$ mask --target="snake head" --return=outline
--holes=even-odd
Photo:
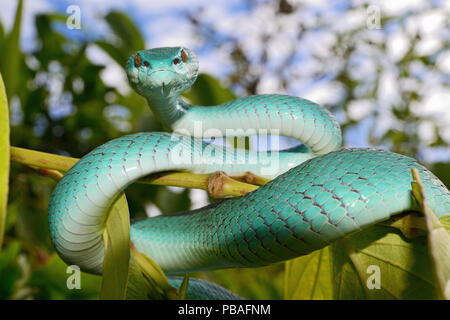
[[[144,96],[151,96],[155,98],[159,96],[165,97],[178,95],[187,89],[195,82],[198,72],[198,61],[193,52],[186,48],[182,47],[162,47],[139,51],[132,55],[127,62],[126,69],[128,79],[133,88],[140,94]]]

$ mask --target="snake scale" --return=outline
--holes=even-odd
[[[218,268],[261,266],[307,254],[351,233],[405,211],[418,209],[411,191],[411,168],[417,168],[424,184],[429,205],[439,218],[450,213],[450,193],[438,178],[412,158],[385,151],[370,149],[343,149],[340,126],[329,111],[307,100],[283,95],[257,95],[244,97],[216,106],[206,107],[190,105],[179,97],[181,93],[190,88],[196,79],[198,71],[198,60],[191,50],[180,47],[167,47],[140,51],[131,56],[126,67],[129,82],[138,93],[146,98],[155,116],[174,133],[160,132],[136,133],[112,140],[98,147],[86,155],[67,172],[53,191],[49,206],[49,225],[51,237],[57,251],[65,262],[77,265],[84,271],[101,275],[104,251],[103,233],[107,212],[117,194],[139,178],[155,172],[170,170],[185,170],[196,173],[210,173],[221,170],[229,174],[242,174],[249,172],[272,180],[255,191],[238,198],[226,199],[194,211],[133,221],[130,232],[130,239],[138,250],[151,258],[169,275]],[[228,136],[226,129],[245,129],[232,132],[236,136],[248,134],[247,127],[259,133],[266,130],[301,141],[302,146],[278,152],[260,152],[228,148],[203,141],[208,130],[218,130],[223,137]],[[187,298],[234,299],[239,297],[216,285],[191,278]],[[179,287],[181,279],[169,278],[173,285]]]

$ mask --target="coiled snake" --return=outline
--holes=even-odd
[[[417,168],[424,184],[429,205],[439,218],[450,213],[450,194],[446,187],[429,171],[412,158],[384,151],[369,149],[341,149],[341,132],[338,123],[328,111],[315,103],[294,97],[281,95],[258,95],[245,97],[212,107],[191,106],[178,97],[195,82],[198,71],[197,57],[187,48],[173,47],[139,51],[129,58],[126,68],[129,81],[134,89],[146,98],[155,116],[166,126],[177,133],[155,132],[131,134],[105,143],[86,155],[68,171],[54,189],[49,206],[49,224],[51,237],[57,251],[65,262],[79,266],[83,271],[101,274],[104,250],[102,236],[107,212],[117,194],[138,179],[151,173],[169,170],[186,170],[196,173],[210,173],[221,170],[229,174],[242,174],[249,171],[263,177],[274,179],[253,192],[238,198],[227,199],[200,209],[176,215],[156,217],[132,222],[130,234],[131,241],[139,251],[150,257],[168,274],[173,274],[220,268],[261,266],[307,254],[323,247],[348,234],[407,210],[418,209],[411,192],[411,168]],[[279,135],[296,139],[302,142],[303,146],[280,152],[265,153],[227,148],[202,141],[209,129],[216,136],[229,136],[225,130],[234,129],[233,135],[248,135],[250,128],[259,134],[264,130],[276,130]],[[190,298],[238,298],[223,288],[198,280],[191,280],[187,294]],[[171,278],[171,284],[180,286],[180,278]]]

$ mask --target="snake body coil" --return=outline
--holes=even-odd
[[[135,221],[131,226],[131,240],[137,249],[152,258],[168,275],[217,268],[261,266],[307,254],[321,248],[346,235],[405,211],[418,209],[411,191],[411,168],[417,168],[424,184],[429,205],[439,218],[450,213],[450,192],[432,173],[411,158],[389,152],[370,149],[341,149],[341,134],[339,126],[331,114],[320,106],[306,100],[280,95],[262,95],[246,97],[213,107],[192,106],[178,99],[179,95],[194,83],[199,65],[193,53],[185,48],[159,48],[139,52],[132,56],[126,66],[131,85],[147,99],[155,115],[167,126],[178,133],[157,132],[132,134],[108,142],[83,157],[59,182],[52,195],[49,207],[49,221],[51,237],[58,252],[65,262],[80,266],[82,270],[99,274],[102,270],[104,249],[102,236],[107,212],[117,194],[139,178],[158,171],[185,170],[196,173],[210,173],[221,170],[231,174],[242,174],[248,171],[275,180],[240,198],[228,199],[190,212]],[[229,136],[222,130],[239,128],[266,129],[278,129],[278,134],[303,141],[304,146],[277,153],[263,153],[236,150],[206,143],[201,140],[205,131],[219,129],[222,136]],[[237,298],[222,288],[193,280],[187,294],[192,298]],[[248,131],[239,132],[235,130],[233,135],[247,135]],[[202,131],[196,132],[196,123],[201,125]],[[180,279],[173,278],[172,283],[177,284]]]

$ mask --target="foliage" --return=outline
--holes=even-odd
[[[130,54],[144,48],[144,38],[132,20],[121,12],[110,12],[105,17],[113,38],[80,40],[65,33],[59,27],[66,17],[57,13],[37,15],[35,21],[39,45],[33,52],[22,52],[19,46],[22,0],[19,3],[13,27],[6,35],[0,23],[0,68],[5,84],[10,110],[11,145],[79,158],[94,147],[121,135],[141,131],[159,131],[163,128],[151,115],[145,101],[132,90],[119,90],[106,84],[101,76],[105,66],[93,64],[89,58],[90,50],[100,50],[122,67]],[[282,263],[262,268],[201,272],[190,275],[218,283],[238,294],[250,299],[409,298],[437,298],[436,283],[433,279],[433,266],[428,256],[428,243],[425,237],[408,239],[401,232],[386,226],[375,226],[322,250],[288,262],[286,269]],[[144,298],[158,294],[147,289],[154,287],[152,272],[142,272],[142,264],[151,269],[151,262],[131,253],[130,262],[105,275],[101,294],[102,278],[82,273],[82,290],[68,290],[66,286],[66,266],[55,253],[49,238],[47,222],[47,203],[56,182],[38,175],[28,167],[12,162],[11,167],[4,243],[0,248],[0,299],[95,299],[101,297],[124,298],[124,284],[128,284],[126,298]],[[339,32],[330,52],[332,60],[325,56],[311,56],[319,65],[315,81],[327,70],[333,70],[332,79],[343,88],[340,100],[326,106],[342,116],[341,123],[345,133],[351,133],[359,121],[351,116],[352,102],[366,99],[379,106],[378,96],[384,66],[378,63],[373,80],[359,79],[352,70],[354,56],[361,46],[367,46],[378,55],[387,58],[387,50],[382,41],[374,43],[367,38],[365,26],[358,26],[353,29]],[[410,105],[422,102],[421,94],[402,87],[399,93],[401,101],[384,109],[401,124],[396,128],[380,134],[374,129],[371,135],[371,144],[387,146],[395,151],[421,158],[420,148],[449,147],[441,136],[439,124],[416,115]],[[205,42],[220,43],[221,48],[231,44],[232,71],[225,80],[240,94],[259,93],[263,77],[262,70],[270,69],[270,54],[264,45],[259,60],[251,59],[241,39],[233,38],[217,42],[218,32],[211,27],[206,28],[200,17],[193,14],[192,21]],[[145,204],[154,203],[165,215],[189,209],[191,202],[188,189],[172,189],[161,186],[137,184],[127,189],[121,212],[128,212],[125,207],[127,201],[132,218],[145,217]],[[210,75],[201,74],[192,89],[183,96],[199,105],[213,105],[235,98],[235,94]],[[401,60],[394,63],[400,80],[415,78],[410,67],[417,62],[437,72],[433,64],[440,51],[419,57],[412,49]],[[280,0],[272,9],[275,23],[281,24],[286,17],[294,16],[302,7]],[[292,69],[296,59],[286,59],[275,72],[283,90],[290,91],[289,83],[296,75],[280,69]],[[371,265],[380,265],[382,277],[382,290],[367,290],[367,267]],[[313,25],[298,25],[298,44],[314,30],[330,28],[325,19],[318,16]],[[436,134],[434,141],[426,143],[417,134],[417,128],[426,122],[433,124]],[[429,166],[450,187],[449,162]],[[367,112],[375,129],[382,118],[376,107]],[[405,28],[405,17],[384,17],[383,26],[394,22]],[[4,99],[0,95],[0,129],[6,128],[5,121]],[[0,180],[0,240],[2,225],[2,199],[7,185]],[[248,5],[255,12],[267,2],[252,2]],[[0,175],[8,173],[3,157],[0,161]],[[260,35],[265,42],[277,37],[274,33]],[[0,146],[4,146],[5,130],[0,130]],[[115,262],[128,260],[113,258],[104,262],[113,266]],[[410,38],[412,48],[421,35]],[[128,234],[126,229],[110,234]],[[339,65],[336,70],[330,64]]]
[[[230,60],[227,80],[232,87],[242,94],[267,93],[268,87],[270,91],[310,93],[305,88],[323,87],[322,95],[316,94],[315,102],[324,105],[336,114],[343,129],[345,142],[363,126],[369,127],[368,145],[385,147],[392,151],[411,156],[423,161],[427,152],[445,151],[450,141],[445,139],[446,122],[430,116],[424,109],[430,89],[441,88],[447,92],[450,84],[447,69],[442,62],[449,51],[449,11],[442,8],[439,2],[424,2],[419,5],[404,6],[405,10],[387,10],[389,1],[384,2],[341,0],[325,4],[305,3],[300,1],[278,0],[274,1],[245,1],[244,12],[239,19],[217,23],[215,17],[204,13],[205,7],[189,14],[194,27],[193,34],[218,52],[226,49]],[[373,28],[368,26],[370,7],[379,8],[379,24]],[[431,137],[422,135],[424,127],[430,127]],[[436,30],[430,25],[423,29],[422,24],[431,22],[433,16]],[[234,27],[240,23],[244,24],[242,29]],[[426,46],[436,39],[435,46]]]
[[[0,127],[4,129],[0,133],[0,144],[6,148],[6,152],[3,152],[0,156],[0,225],[0,252],[2,247],[6,218],[7,208],[7,204],[8,192],[10,159],[9,146],[9,109],[7,101],[6,94],[2,77],[0,76]]]

